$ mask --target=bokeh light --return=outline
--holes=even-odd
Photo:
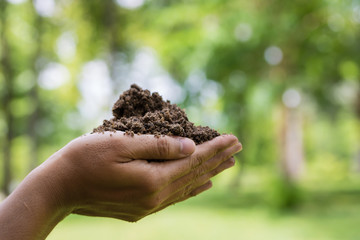
[[[44,17],[49,17],[53,16],[54,13],[56,8],[56,4],[55,0],[34,0],[34,6],[39,15],[43,16]]]
[[[116,1],[121,7],[129,9],[135,9],[141,7],[145,2],[145,0],[116,0]]]
[[[285,91],[282,98],[284,104],[289,108],[296,108],[300,105],[301,101],[301,95],[299,91],[294,89],[289,89]]]
[[[283,59],[283,53],[281,49],[279,47],[275,46],[271,46],[267,48],[264,53],[264,57],[266,61],[269,65],[273,65],[274,66],[280,64]]]
[[[253,32],[251,25],[247,23],[241,23],[237,25],[234,32],[235,37],[238,41],[245,42],[250,40],[252,36]]]
[[[69,71],[64,65],[57,63],[50,63],[40,72],[38,82],[40,87],[41,87],[47,90],[54,90],[60,87],[70,80],[71,76]]]

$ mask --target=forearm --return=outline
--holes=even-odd
[[[63,197],[62,188],[56,181],[56,175],[52,169],[51,163],[45,166],[41,166],[28,175],[24,180],[12,194],[0,204],[0,239],[5,239],[10,240],[14,239],[31,240],[45,239],[46,237],[56,225],[59,222],[68,215],[72,210],[66,206],[63,206]]]

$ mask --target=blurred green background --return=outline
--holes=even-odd
[[[193,122],[235,134],[243,142],[244,150],[238,155],[236,167],[215,178],[213,189],[195,198],[167,209],[134,224],[111,219],[70,216],[51,233],[49,239],[284,239],[360,239],[360,120],[360,0],[314,0],[310,1],[260,0],[105,0],[101,1],[69,0],[0,0],[0,145],[1,192],[4,198],[33,169],[72,139],[91,130],[111,115],[111,107],[120,94],[134,83],[158,93],[184,108]]]

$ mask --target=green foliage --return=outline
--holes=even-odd
[[[15,180],[21,180],[29,170],[32,153],[37,153],[36,164],[40,163],[73,138],[91,130],[88,125],[106,117],[99,110],[97,119],[89,119],[81,109],[81,103],[92,100],[85,97],[81,85],[91,85],[89,79],[83,79],[85,65],[95,60],[106,64],[106,73],[99,77],[98,83],[109,77],[113,95],[119,95],[118,89],[127,89],[128,79],[136,79],[143,69],[131,69],[140,48],[151,47],[160,59],[162,70],[180,84],[184,93],[184,100],[179,104],[187,109],[190,120],[216,128],[224,132],[231,132],[238,136],[244,146],[244,151],[239,156],[241,170],[234,179],[248,185],[241,190],[246,192],[246,188],[258,188],[265,192],[274,205],[289,206],[301,202],[302,185],[313,184],[319,186],[324,181],[332,183],[334,187],[353,183],[360,160],[356,158],[360,140],[359,131],[360,93],[360,44],[360,2],[354,1],[294,0],[248,1],[244,0],[148,1],[142,6],[132,10],[121,7],[115,0],[95,1],[77,1],[59,0],[52,16],[42,16],[30,0],[17,4],[12,4],[2,0],[1,4],[7,3],[0,28],[9,44],[9,57],[13,95],[9,101],[3,102],[0,114],[0,144],[4,143],[7,130],[14,133],[11,150],[14,158],[13,171]],[[283,131],[287,128],[286,115],[292,111],[284,106],[283,93],[290,88],[298,91],[301,95],[301,104],[296,110],[301,121],[305,170],[300,179],[287,181],[279,166],[283,160]],[[41,75],[53,64],[60,64],[68,76],[68,80],[55,87],[47,87],[40,81]],[[9,89],[5,88],[5,73],[3,65],[0,69],[0,96],[3,100]],[[8,129],[4,105],[10,106],[15,129]],[[247,182],[248,174],[254,171],[253,181]],[[0,46],[0,57],[6,56],[4,48]],[[200,85],[199,89],[193,89],[194,82]],[[110,112],[110,100],[105,111]],[[135,78],[128,74],[135,71]],[[65,39],[65,44],[59,44]]]

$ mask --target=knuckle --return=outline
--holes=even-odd
[[[222,172],[222,169],[218,168],[214,169],[211,173],[211,175],[212,177],[217,175]]]
[[[194,172],[193,181],[195,181],[199,179],[202,175],[204,170],[203,171],[204,167],[202,166],[198,167]]]
[[[190,169],[194,169],[200,166],[203,161],[203,157],[201,156],[195,156],[195,157],[190,160],[192,161],[189,161]]]
[[[195,191],[191,191],[189,194],[190,197],[194,197],[198,195],[197,191],[193,190]]]
[[[185,187],[184,192],[184,196],[186,196],[191,195],[191,194],[193,191],[193,186],[191,185],[189,185]]]
[[[195,161],[192,161],[191,166],[190,166],[194,173],[195,179],[196,179],[202,175],[210,170],[209,168],[209,164],[206,162],[204,162],[200,159],[195,159]]]
[[[170,154],[170,145],[166,138],[161,137],[157,139],[157,148],[159,155],[164,156],[162,155],[166,156]]]

